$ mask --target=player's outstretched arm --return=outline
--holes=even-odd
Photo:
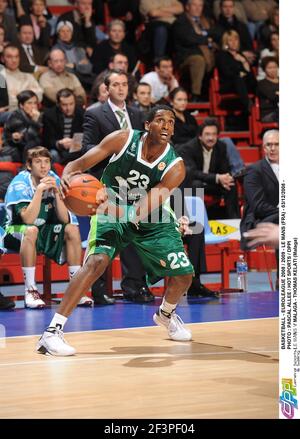
[[[96,146],[88,151],[81,157],[73,161],[68,163],[65,168],[61,180],[61,184],[63,191],[66,191],[69,185],[69,180],[71,176],[80,173],[82,173],[96,165],[108,157],[114,154],[118,154],[121,150],[127,141],[129,134],[129,130],[118,130],[108,135]]]

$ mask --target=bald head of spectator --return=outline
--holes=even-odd
[[[49,55],[49,57],[48,64],[50,69],[54,71],[57,75],[61,74],[65,72],[66,63],[66,59],[65,54],[62,50],[58,49],[52,49]]]

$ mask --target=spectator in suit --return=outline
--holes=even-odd
[[[192,94],[191,101],[196,102],[200,101],[200,97],[202,92],[202,84],[204,77],[206,71],[211,71],[214,65],[214,54],[212,48],[212,39],[210,35],[211,21],[203,15],[204,4],[204,0],[188,0],[185,5],[185,13],[180,16],[174,23],[173,28],[173,33],[175,49],[175,58],[181,72],[187,71],[191,82],[191,92]]]
[[[241,237],[241,248],[245,250],[248,248],[247,237],[243,234],[261,223],[268,223],[279,224],[279,132],[276,130],[268,130],[263,137],[263,148],[265,156],[263,159],[251,165],[248,169],[244,179],[244,187],[245,205],[242,219],[240,225]],[[278,285],[279,269],[279,252],[277,249],[275,253],[277,262],[277,278],[276,285]]]
[[[245,205],[240,227],[242,234],[253,228],[260,222],[270,222],[275,224],[279,224],[279,132],[276,130],[268,130],[263,137],[263,149],[265,156],[263,159],[249,166],[246,174],[244,178],[244,183]],[[241,244],[243,248],[245,241],[242,239]]]
[[[50,44],[51,29],[51,25],[48,21],[46,0],[32,0],[30,7],[30,14],[25,14],[25,11],[18,6],[17,11],[18,18],[20,24],[27,24],[32,25],[34,33],[34,40],[36,44],[45,48],[48,49]]]
[[[227,218],[240,218],[237,194],[235,183],[233,178],[230,174],[230,166],[227,154],[226,144],[218,138],[219,129],[218,122],[212,118],[207,118],[199,128],[199,135],[187,143],[180,145],[178,151],[184,160],[186,168],[186,179],[184,183],[184,187],[197,188],[204,188],[205,194],[218,196],[224,198],[226,213]],[[213,215],[213,209],[208,207],[208,214],[211,219]]]
[[[20,70],[24,72],[30,73],[34,73],[37,80],[41,73],[48,71],[48,67],[44,64],[46,63],[47,50],[37,45],[34,41],[34,35],[33,28],[31,24],[22,24],[19,28],[19,34],[20,66]]]
[[[85,114],[83,129],[84,133],[83,142],[84,152],[94,147],[107,135],[117,130],[126,128],[143,129],[141,114],[137,109],[131,107],[127,107],[126,101],[128,90],[128,85],[127,74],[119,70],[113,70],[105,77],[105,84],[107,88],[109,96],[108,101],[99,107],[87,110]],[[146,303],[154,300],[154,298],[146,285],[145,272],[140,260],[132,246],[128,246],[121,254],[121,258],[123,275],[121,285],[125,299],[140,303]],[[102,276],[93,286],[92,291],[95,303],[105,304],[110,300],[107,296],[106,291],[105,278]],[[105,160],[91,170],[94,175],[100,178],[108,160]]]
[[[56,103],[56,96],[58,91],[64,88],[68,88],[72,90],[76,97],[78,104],[82,105],[86,105],[86,93],[77,77],[72,73],[68,72],[66,68],[66,57],[64,52],[60,49],[52,49],[49,55],[48,66],[49,64],[49,70],[41,75],[39,80],[40,84],[43,89],[45,98],[48,99],[44,102],[50,106]]]
[[[80,106],[76,105],[76,97],[73,91],[67,88],[60,90],[57,94],[56,105],[50,108],[46,108],[43,115],[43,145],[50,150],[53,161],[64,165],[78,158],[81,154],[81,149],[74,143],[74,133],[83,133],[83,123],[84,111]]]
[[[88,55],[90,56],[94,47],[96,46],[96,31],[95,26],[92,20],[92,0],[75,0],[75,9],[72,10],[63,14],[58,18],[57,25],[58,25],[60,21],[68,21],[72,23],[74,31],[73,36],[73,40],[76,46],[82,47],[86,47]]]
[[[125,25],[123,21],[118,19],[115,19],[110,22],[108,26],[108,34],[109,38],[103,41],[99,44],[96,47],[91,58],[94,73],[98,74],[107,69],[112,56],[117,52],[121,52],[127,56],[129,64],[129,72],[133,71],[136,64],[137,59],[136,58],[135,49],[125,41]]]

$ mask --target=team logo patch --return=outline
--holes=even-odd
[[[158,165],[158,169],[161,171],[163,171],[166,167],[166,163],[164,162],[160,162]]]
[[[166,267],[166,265],[167,265],[165,261],[161,260],[160,261],[161,266]]]

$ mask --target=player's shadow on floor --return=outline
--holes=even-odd
[[[258,353],[250,352],[232,348],[233,347],[194,342],[183,344],[174,342],[174,345],[169,347],[164,346],[160,347],[158,346],[112,347],[112,352],[87,352],[83,353],[77,352],[81,355],[93,355],[97,354],[103,356],[130,356],[137,356],[122,364],[126,367],[151,368],[164,367],[168,367],[178,361],[187,360],[207,360],[212,361],[239,360],[257,363],[276,363],[279,361],[273,358],[269,355]]]

